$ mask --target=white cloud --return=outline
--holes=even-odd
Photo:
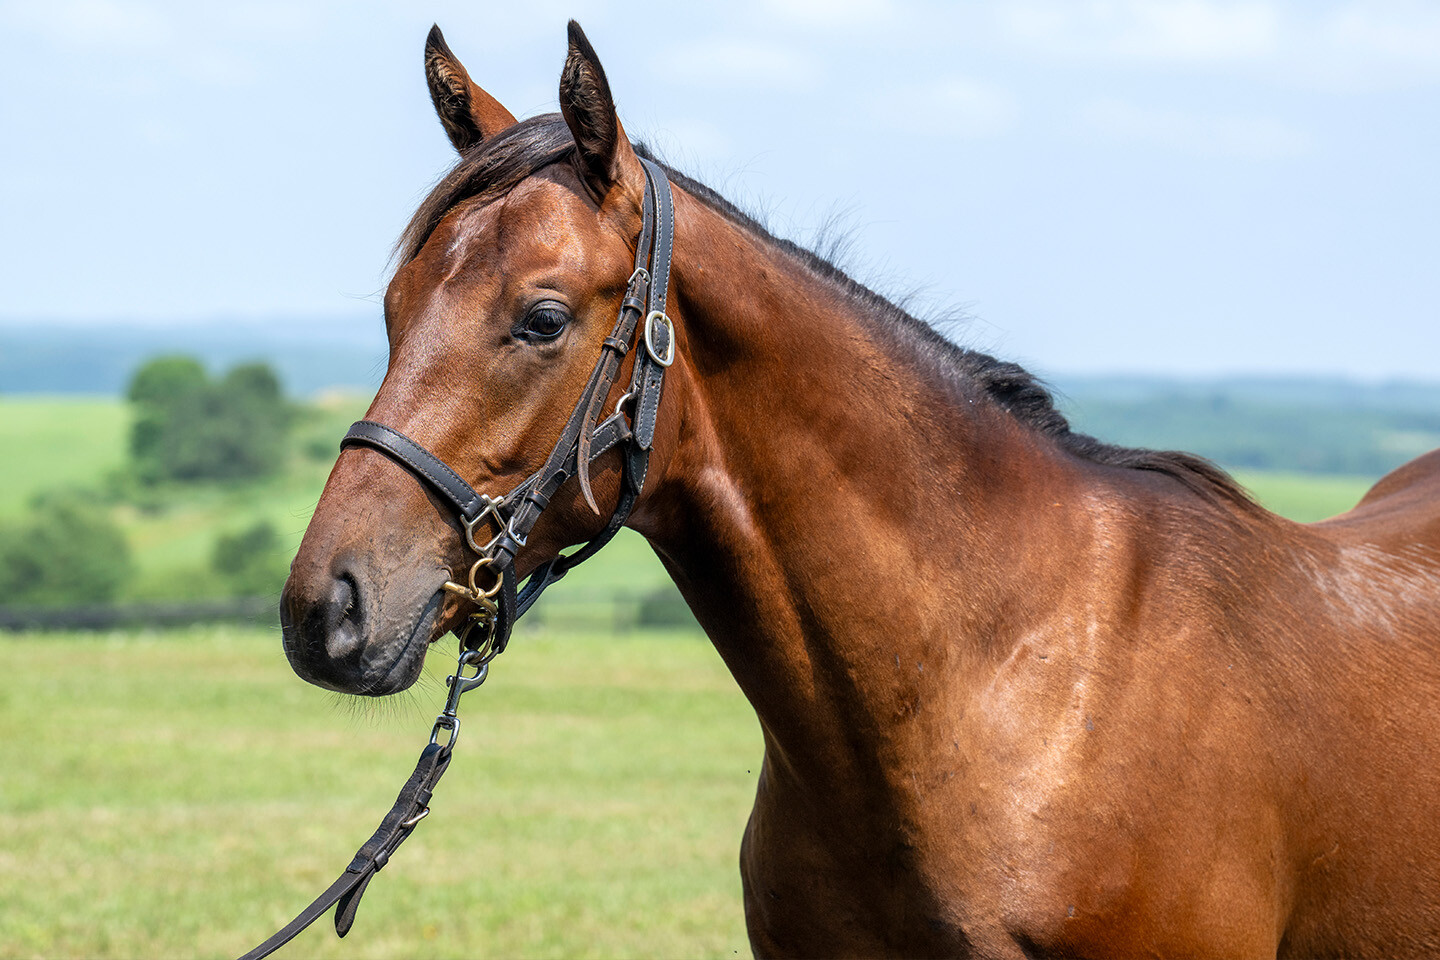
[[[1327,11],[1297,32],[1287,63],[1288,72],[1297,79],[1334,88],[1365,90],[1433,82],[1440,78],[1440,5],[1396,0],[1389,2],[1347,2]]]
[[[1435,65],[1440,59],[1440,6],[1413,2],[1363,3],[1353,2],[1341,6],[1322,19],[1319,33],[1322,38],[1338,47],[1345,47],[1375,58],[1397,58],[1416,61],[1428,61]]]
[[[1098,100],[1085,105],[1078,111],[1077,119],[1081,127],[1108,139],[1156,145],[1188,153],[1258,159],[1293,156],[1305,153],[1311,148],[1311,137],[1304,131],[1268,117],[1195,114],[1173,109],[1143,107],[1117,100]]]
[[[153,94],[163,83],[162,74],[167,69],[190,81],[213,86],[237,86],[254,80],[257,72],[250,50],[242,53],[231,29],[219,29],[207,8],[196,9],[176,4],[138,2],[134,0],[57,0],[47,3],[7,3],[0,6],[0,23],[24,30],[55,49],[69,52],[79,48],[107,63],[106,92],[130,96]],[[233,19],[242,8],[221,14],[220,21]]]
[[[1293,85],[1365,90],[1428,83],[1440,78],[1440,4],[1422,0],[1091,0],[1018,0],[995,7],[989,25],[996,43],[1030,55],[1063,62],[1146,69],[1245,70]]]

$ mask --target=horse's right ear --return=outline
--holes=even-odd
[[[493,137],[516,123],[515,117],[497,101],[473,82],[465,69],[448,47],[438,25],[432,25],[425,47],[425,73],[432,101],[450,140],[458,152]]]
[[[597,201],[602,201],[615,185],[626,185],[643,192],[644,173],[619,121],[606,76],[594,50],[576,21],[571,20],[568,25],[568,52],[560,81],[559,100],[561,111],[576,143],[578,168],[585,185]]]

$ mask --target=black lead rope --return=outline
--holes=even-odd
[[[618,317],[582,395],[545,464],[502,498],[479,494],[451,468],[412,439],[386,425],[362,420],[351,426],[340,447],[367,446],[392,458],[453,506],[464,527],[467,544],[478,557],[465,584],[450,582],[445,587],[479,607],[459,633],[461,649],[455,674],[447,677],[448,697],[415,768],[375,833],[357,852],[343,874],[293,920],[239,960],[260,960],[292,939],[334,906],[336,933],[343,938],[348,933],[368,883],[430,811],[429,800],[451,760],[459,729],[459,697],[485,682],[491,660],[505,649],[514,625],[546,588],[600,550],[623,526],[644,487],[665,372],[675,358],[675,333],[665,310],[674,233],[673,202],[668,178],[658,165],[641,158],[646,180],[635,265]],[[574,552],[544,562],[518,588],[514,560],[551,498],[568,479],[578,476],[586,501],[595,506],[589,480],[589,464],[618,446],[621,456],[620,496],[605,528]],[[633,347],[636,353],[629,387],[608,419],[598,420],[622,363]],[[482,523],[493,523],[499,530],[483,545],[475,537]],[[486,570],[492,581],[483,588],[475,580]],[[627,423],[624,409],[628,404],[633,411]]]

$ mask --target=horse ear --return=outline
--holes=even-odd
[[[643,171],[618,119],[609,85],[596,53],[576,21],[571,20],[568,25],[568,54],[560,79],[559,100],[561,111],[577,145],[579,172],[587,187],[598,200],[604,198],[617,183],[643,187]]]
[[[449,138],[456,150],[462,152],[468,148],[493,137],[516,123],[514,116],[497,101],[473,82],[465,69],[449,48],[438,26],[433,24],[425,45],[425,73],[432,101]]]

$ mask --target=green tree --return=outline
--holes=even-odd
[[[136,408],[130,448],[135,472],[144,481],[254,478],[276,472],[284,463],[292,414],[275,373],[266,365],[258,362],[236,366],[217,382],[211,379],[197,360],[183,356],[165,356],[149,361],[135,373],[127,395]]]
[[[266,364],[252,363],[233,367],[216,386],[220,401],[214,414],[215,419],[206,432],[215,448],[215,457],[229,467],[229,475],[244,477],[260,476],[275,472],[283,464],[292,417],[277,376]]]
[[[209,378],[200,362],[189,356],[163,356],[149,361],[135,373],[126,395],[135,408],[131,439],[131,453],[136,472],[142,480],[149,482],[194,473],[194,460],[203,455],[194,444],[194,425],[208,399]]]
[[[0,604],[74,606],[112,600],[131,575],[133,568],[129,546],[122,532],[106,512],[81,493],[70,491],[55,491],[33,500],[26,514],[0,528]]]
[[[269,522],[261,521],[246,529],[233,534],[223,534],[217,538],[212,554],[212,568],[235,596],[269,596],[279,593],[288,575],[289,564],[277,532]]]

